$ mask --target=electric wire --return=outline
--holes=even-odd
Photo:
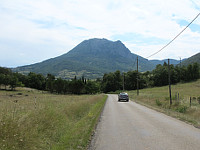
[[[147,57],[146,58],[146,59],[151,57],[155,55],[171,44],[174,40],[182,34],[193,22],[199,17],[200,13],[186,26],[178,35],[177,35],[169,42],[159,50],[156,52],[152,54]]]

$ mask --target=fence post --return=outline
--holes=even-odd
[[[171,90],[171,86],[170,73],[170,62],[168,58],[168,78],[169,86],[169,90],[170,104],[170,108],[172,104]]]
[[[191,106],[191,96],[190,98],[190,108]]]
[[[179,92],[178,94],[178,104],[179,102]]]
[[[16,103],[14,103],[13,116],[13,121],[15,117],[16,106]]]
[[[36,110],[36,96],[35,98],[35,102],[34,100],[35,108]]]
[[[175,99],[177,104],[177,91],[175,94]]]

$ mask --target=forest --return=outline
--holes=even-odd
[[[118,70],[114,72],[106,73],[104,74],[103,78],[99,78],[95,80],[91,80],[87,79],[83,76],[77,80],[76,76],[70,80],[65,80],[61,78],[56,78],[53,74],[48,74],[45,76],[31,72],[27,76],[16,72],[12,72],[9,68],[0,67],[0,88],[6,90],[15,90],[16,87],[28,87],[36,89],[41,90],[49,91],[50,93],[67,94],[93,94],[102,92],[106,93],[110,92],[114,92],[118,90],[133,90],[137,89],[137,78],[139,82],[139,88],[141,89],[149,87],[152,87],[168,85],[168,67],[167,63],[162,64],[164,65],[159,64],[153,71],[141,72],[137,72],[136,70],[132,71],[124,72],[123,73]],[[198,63],[194,63],[187,66],[174,65],[170,65],[170,74],[171,84],[175,84],[181,82],[187,82],[196,80],[200,78],[200,67]]]

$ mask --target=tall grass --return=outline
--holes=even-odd
[[[140,92],[139,96],[137,96],[136,91],[128,91],[129,95],[132,100],[142,104],[158,110],[172,116],[177,117],[182,120],[189,122],[198,127],[200,127],[200,105],[198,101],[198,97],[200,97],[200,80],[198,80],[193,82],[187,83],[181,83],[174,85],[172,85],[172,97],[173,103],[171,107],[170,108],[169,99],[169,90],[168,86],[149,88],[140,90]],[[190,105],[190,96],[192,99],[192,104],[190,108]],[[179,94],[179,102],[178,99],[178,92]]]
[[[98,117],[104,105],[106,98],[104,95],[84,95],[80,96],[70,95],[55,95],[41,92],[36,90],[26,89],[19,89],[18,91],[12,92],[4,91],[0,91],[0,150],[11,150],[16,149],[20,150],[51,149],[59,150],[64,149],[86,149],[89,139]]]

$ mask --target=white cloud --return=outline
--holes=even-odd
[[[120,39],[131,51],[144,57],[149,55],[163,47],[163,43],[158,45],[148,43],[145,39],[151,38],[160,39],[168,42],[184,28],[177,22],[183,20],[189,22],[200,12],[200,4],[199,0],[167,0],[163,1],[157,0],[125,0],[97,0],[93,1],[89,0],[31,0],[27,1],[21,0],[12,0],[14,1],[0,0],[0,50],[1,54],[0,59],[5,62],[0,61],[0,65],[7,63],[1,57],[7,56],[8,62],[11,57],[9,57],[7,52],[12,53],[12,59],[16,58],[21,54],[27,58],[26,64],[37,62],[52,57],[60,55],[70,50],[83,40],[96,37],[99,38],[107,38],[113,41],[112,37],[116,35],[125,35],[129,33],[137,34],[144,38],[139,43],[129,39]],[[173,58],[182,57],[188,57],[200,51],[199,45],[200,37],[200,28],[198,32],[187,29],[174,43],[152,58],[163,59],[167,57]],[[15,59],[19,62],[8,66],[23,65],[24,61]],[[200,17],[193,23],[200,25]],[[36,52],[33,59],[32,51]],[[22,44],[26,46],[17,45],[16,43]]]

